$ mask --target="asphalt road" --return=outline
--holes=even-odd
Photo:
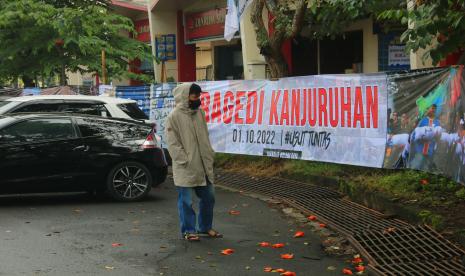
[[[220,189],[216,189],[217,203],[215,211],[215,228],[226,236],[222,239],[204,239],[200,242],[190,244],[180,239],[176,206],[176,194],[172,185],[168,182],[151,192],[150,197],[146,201],[134,203],[117,203],[107,199],[96,198],[83,194],[62,195],[18,196],[0,197],[0,275],[185,275],[270,275],[262,270],[267,266],[293,271],[300,275],[339,275],[345,263],[339,258],[325,256],[320,247],[320,238],[309,229],[301,228],[291,219],[278,210],[272,208],[263,201]],[[262,248],[256,245],[263,241],[274,243],[286,243],[286,247],[278,249]],[[292,237],[296,230],[302,230],[306,234],[304,238],[296,239]],[[220,254],[221,250],[228,248],[236,250],[232,255],[225,256]],[[294,259],[282,260],[279,254],[294,253]],[[229,211],[234,209],[240,211],[240,215],[230,215]],[[335,267],[333,271],[327,270],[330,266]]]

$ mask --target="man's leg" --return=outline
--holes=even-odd
[[[181,232],[184,236],[185,233],[196,233],[195,225],[196,227],[196,215],[194,210],[192,207],[192,188],[180,187],[176,187],[178,192],[178,201],[177,203],[178,207],[178,211],[180,220]]]
[[[194,187],[197,197],[200,199],[199,204],[199,218],[198,220],[199,232],[203,233],[207,232],[212,229],[213,215],[214,204],[215,204],[214,186],[207,180],[207,186]]]

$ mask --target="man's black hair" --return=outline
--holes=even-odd
[[[200,95],[202,91],[201,87],[198,85],[194,83],[190,86],[189,95],[193,94]]]

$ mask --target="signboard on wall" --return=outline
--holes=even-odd
[[[406,45],[389,45],[388,48],[388,66],[391,67],[409,67],[410,65],[410,56],[406,53],[405,49]]]
[[[185,16],[184,29],[185,27],[185,40],[187,44],[191,44],[199,41],[215,39],[223,39],[224,33],[224,26],[227,10],[226,8],[218,8],[211,10],[202,12],[192,13],[186,13]]]
[[[159,60],[163,61],[174,60],[176,59],[176,38],[175,34],[167,34],[165,35],[159,35],[155,37],[155,44],[156,56]]]
[[[139,20],[134,22],[135,28],[137,32],[136,39],[143,42],[150,42],[150,27],[149,20],[147,19],[142,19],[144,20]]]

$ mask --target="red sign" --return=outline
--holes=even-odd
[[[225,8],[220,8],[216,9],[203,12],[185,14],[185,35],[186,43],[192,43],[196,41],[206,40],[214,38],[218,38],[223,37],[224,33],[224,26],[227,9]]]
[[[134,23],[137,33],[136,39],[143,42],[150,42],[150,27],[149,20],[147,19],[142,19],[144,20],[135,21]]]

